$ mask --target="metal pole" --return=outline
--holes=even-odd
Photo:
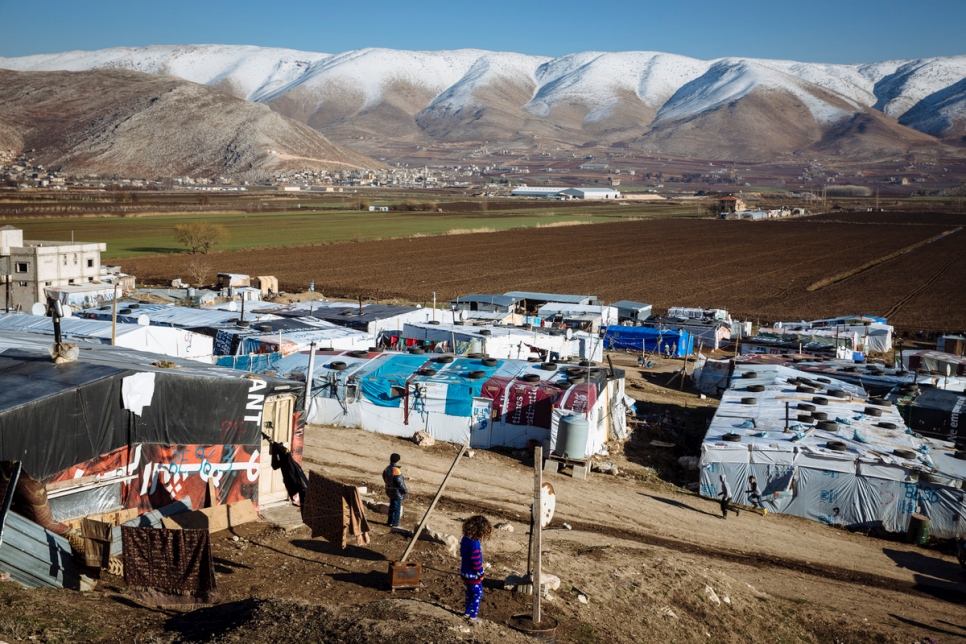
[[[542,490],[542,446],[536,446],[534,452],[534,497],[533,506],[534,518],[532,535],[533,541],[533,575],[532,579],[533,589],[533,605],[532,620],[535,625],[541,623],[541,594],[542,568],[541,564],[542,512],[541,494]]]
[[[308,366],[308,371],[306,377],[305,398],[304,409],[306,416],[306,421],[308,421],[308,413],[309,411],[311,398],[315,360],[316,342],[310,342],[310,352]]]
[[[10,509],[15,492],[22,469],[22,461],[16,461],[12,471],[5,498],[0,499],[0,527],[2,527],[3,521]],[[2,544],[2,530],[0,530],[0,544]]]
[[[112,303],[112,320],[111,343],[112,347],[116,345],[117,317],[117,310],[118,288],[119,284],[115,281],[114,290],[114,297]]]
[[[467,442],[462,445],[460,450],[443,480],[434,498],[415,531],[413,537],[399,561],[404,562],[411,553],[414,548],[416,542],[424,529],[430,515],[441,497],[447,483],[457,464],[465,452],[469,443]]]

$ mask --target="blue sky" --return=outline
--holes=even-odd
[[[432,50],[468,47],[553,56],[587,50],[610,51],[646,50],[676,53],[704,59],[728,56],[779,58],[811,62],[849,63],[966,54],[966,0],[767,0],[675,0],[545,1],[433,2],[398,0],[257,2],[253,0],[146,2],[142,0],[46,0],[42,2],[0,0],[0,57],[73,50],[158,44],[247,44],[333,53],[366,47]]]

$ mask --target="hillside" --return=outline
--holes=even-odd
[[[118,68],[177,76],[247,100],[266,104],[279,113],[305,123],[344,144],[366,137],[379,139],[374,149],[394,143],[486,141],[506,143],[616,143],[661,152],[706,158],[762,160],[800,153],[870,156],[962,144],[965,107],[961,85],[966,77],[966,56],[848,65],[819,64],[730,57],[707,61],[658,52],[577,53],[555,58],[469,49],[431,52],[371,48],[335,54],[242,46],[200,45],[108,49],[1,59],[0,68],[28,71]],[[874,141],[848,123],[876,124]]]
[[[71,174],[121,175],[150,178],[182,175],[209,176],[229,175],[238,178],[257,179],[290,170],[324,170],[380,166],[378,162],[333,144],[312,128],[284,117],[263,105],[235,98],[217,90],[178,78],[114,69],[77,72],[22,72],[0,71],[0,147],[17,151],[30,150],[37,163]]]

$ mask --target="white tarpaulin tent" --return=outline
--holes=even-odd
[[[213,353],[213,338],[178,328],[118,323],[116,329],[116,346],[169,356],[209,361]],[[71,342],[81,341],[110,345],[112,332],[111,322],[70,317],[61,319],[62,337]],[[12,313],[0,316],[0,330],[20,331],[47,335],[53,338],[52,318],[19,313]]]
[[[577,415],[589,422],[587,454],[597,453],[607,440],[627,438],[626,414],[633,403],[625,396],[623,371],[611,378],[607,369],[560,365],[553,369],[525,361],[469,358],[389,352],[350,353],[326,352],[317,354],[307,422],[360,428],[379,433],[408,437],[422,429],[437,439],[461,444],[469,439],[472,447],[487,448],[493,446],[523,447],[533,439],[552,449],[561,415]],[[306,377],[308,355],[301,354],[280,360],[272,368],[293,378]]]
[[[715,499],[720,491],[719,474],[726,475],[738,503],[749,504],[747,476],[755,475],[768,511],[791,514],[833,525],[879,527],[891,532],[907,531],[912,513],[921,512],[933,520],[930,533],[940,537],[966,536],[966,508],[963,504],[962,482],[966,477],[966,462],[952,458],[952,445],[918,437],[908,432],[901,418],[893,406],[871,405],[863,388],[825,377],[821,382],[811,374],[782,366],[737,364],[729,389],[724,394],[702,445],[700,494]],[[814,412],[827,414],[826,424],[803,420]],[[819,388],[816,392],[803,391],[801,377]],[[757,384],[765,388],[760,392],[747,389]]]
[[[528,330],[521,328],[490,325],[481,326],[446,323],[435,324],[427,323],[408,323],[403,326],[401,338],[434,345],[437,351],[454,352],[459,354],[480,353],[496,358],[515,360],[526,360],[533,353],[543,353],[559,360],[584,359],[598,362],[603,359],[603,343],[600,338],[583,332],[551,333],[543,329]]]

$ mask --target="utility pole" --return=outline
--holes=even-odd
[[[118,289],[119,283],[115,281],[114,288],[114,297],[112,301],[112,320],[111,343],[112,347],[116,345],[117,316],[117,309]]]

